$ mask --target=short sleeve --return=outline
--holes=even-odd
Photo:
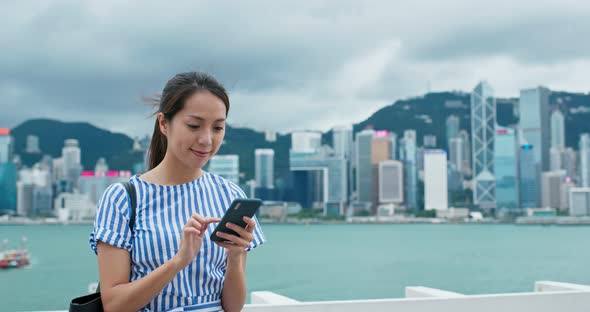
[[[245,250],[248,252],[257,247],[263,244],[266,240],[260,224],[256,216],[255,215],[253,219],[254,219],[256,223],[256,226],[252,234],[253,234],[253,240],[250,244],[248,248]],[[246,194],[245,194],[241,188],[236,185],[232,185],[232,188],[235,193],[235,197],[233,198],[247,198]]]
[[[132,233],[129,227],[130,211],[130,206],[127,192],[122,184],[117,183],[111,185],[107,188],[98,204],[93,230],[90,236],[89,242],[92,249],[96,255],[98,240],[108,244],[131,252],[132,248]]]

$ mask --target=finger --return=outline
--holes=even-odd
[[[194,214],[190,217],[193,219],[197,221],[201,224],[204,224],[206,220],[205,219],[204,217],[196,213],[192,213]]]
[[[221,238],[225,239],[229,241],[235,245],[239,246],[243,248],[247,248],[249,245],[249,243],[245,240],[237,236],[229,234],[222,232],[217,232],[217,236]]]
[[[201,222],[200,224],[197,220],[191,218],[188,223],[188,225],[195,228],[199,230],[201,230],[203,226],[202,226]]]
[[[252,218],[250,218],[246,216],[244,216],[243,219],[247,224],[246,230],[251,233],[252,233],[254,229],[256,226],[256,221]]]
[[[228,249],[238,249],[242,250],[243,248],[244,247],[238,246],[234,244],[223,242],[214,242],[219,246]]]
[[[220,218],[208,217],[210,218],[205,218],[204,220],[204,224],[208,225],[212,223],[220,222],[221,220]]]
[[[200,231],[193,227],[186,227],[183,229],[183,233],[188,235],[193,234],[199,235],[200,233]]]
[[[226,226],[230,229],[236,232],[239,236],[241,238],[247,241],[251,241],[253,238],[251,232],[239,226],[232,223],[227,223]]]

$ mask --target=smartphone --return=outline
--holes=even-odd
[[[233,201],[221,220],[217,225],[210,237],[211,241],[225,242],[228,240],[217,236],[217,232],[222,232],[237,236],[236,232],[226,227],[226,223],[230,222],[244,228],[248,225],[242,218],[245,216],[253,218],[258,209],[262,204],[262,200],[255,198],[238,198]]]

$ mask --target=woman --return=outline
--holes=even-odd
[[[234,198],[247,197],[237,185],[216,175],[205,172],[202,168],[219,149],[224,137],[226,120],[229,109],[229,99],[223,86],[212,77],[204,73],[190,72],[176,75],[166,85],[161,96],[149,153],[149,171],[141,175],[135,175],[130,180],[137,193],[136,217],[133,231],[129,230],[130,209],[125,188],[121,183],[109,185],[99,203],[94,229],[90,236],[91,247],[97,253],[102,300],[105,311],[219,311],[233,312],[242,310],[246,296],[245,268],[247,252],[264,242],[264,234],[255,219],[245,218],[247,229],[229,225],[238,235],[218,234],[231,242],[222,243],[212,242],[209,237],[216,221],[218,223]]]

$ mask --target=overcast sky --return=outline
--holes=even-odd
[[[271,129],[283,132],[298,129],[327,130],[336,125],[359,122],[378,109],[399,99],[424,94],[429,86],[432,91],[455,90],[470,91],[482,79],[488,80],[499,97],[516,97],[522,88],[544,85],[557,90],[584,92],[590,91],[590,1],[472,1],[375,1],[159,1],[18,1],[0,2],[0,101],[2,108],[0,127],[13,127],[30,118],[48,117],[65,121],[85,121],[104,128],[134,136],[148,134],[154,128],[150,110],[140,98],[160,92],[166,81],[178,72],[198,69],[212,73],[229,89],[232,106],[229,123],[259,129]]]

